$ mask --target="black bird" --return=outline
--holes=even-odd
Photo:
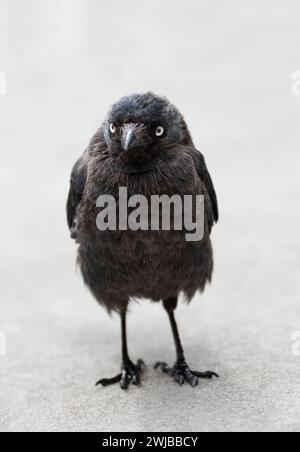
[[[78,243],[78,262],[85,282],[98,302],[105,306],[109,312],[116,311],[121,315],[122,341],[122,360],[121,373],[113,378],[100,380],[97,384],[105,386],[120,382],[121,388],[126,389],[130,383],[139,384],[144,364],[141,360],[134,364],[129,357],[126,336],[126,318],[129,302],[138,298],[161,301],[168,314],[176,347],[177,359],[174,367],[169,367],[164,361],[155,365],[182,385],[186,381],[193,386],[198,385],[198,378],[211,378],[218,375],[213,372],[198,372],[190,370],[185,359],[174,314],[181,292],[189,302],[197,291],[203,291],[207,282],[211,281],[213,269],[213,255],[210,235],[213,224],[218,221],[218,205],[215,190],[203,156],[195,147],[183,116],[168,100],[150,93],[140,95],[136,94],[122,99],[112,107],[102,125],[90,142],[89,146],[73,168],[67,206],[67,216],[72,238]],[[95,205],[99,195],[113,195],[118,201],[119,187],[127,187],[129,196],[139,194],[149,198],[153,195],[205,195],[205,229],[203,239],[199,242],[188,242],[185,238],[185,231],[122,231],[100,231],[95,224],[99,208]]]

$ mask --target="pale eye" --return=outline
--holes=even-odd
[[[164,127],[160,126],[158,126],[155,131],[155,133],[157,137],[161,137],[163,136],[165,131]]]
[[[110,125],[110,132],[113,134],[115,134],[117,129],[115,125],[113,123],[111,124]]]

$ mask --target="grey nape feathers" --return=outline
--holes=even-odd
[[[85,152],[75,165],[72,172],[70,190],[67,203],[67,217],[72,236],[78,244],[78,260],[84,280],[96,299],[110,311],[117,311],[121,317],[122,339],[122,372],[113,378],[100,380],[98,384],[105,386],[119,382],[124,390],[130,383],[139,384],[144,364],[141,360],[135,365],[129,358],[126,335],[126,315],[129,301],[138,298],[146,298],[157,302],[162,300],[169,317],[176,346],[177,360],[172,368],[160,361],[155,367],[172,376],[180,385],[186,381],[195,386],[200,378],[211,378],[218,375],[210,371],[202,373],[190,370],[185,360],[174,315],[179,294],[183,293],[190,301],[197,291],[203,291],[213,272],[213,255],[210,235],[213,224],[218,221],[218,207],[216,195],[203,155],[195,149],[191,136],[182,115],[168,100],[149,93],[123,98],[113,106]],[[203,239],[199,242],[186,242],[185,231],[100,231],[95,224],[99,210],[96,206],[97,197],[104,194],[118,198],[119,187],[126,187],[130,196],[138,194],[149,199],[151,195],[205,195],[205,229]]]

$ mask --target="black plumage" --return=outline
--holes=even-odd
[[[110,311],[116,311],[121,315],[122,338],[122,373],[111,379],[99,380],[102,385],[120,382],[122,388],[127,388],[130,382],[138,385],[143,367],[142,360],[135,365],[129,358],[126,336],[126,314],[129,302],[134,299],[145,298],[162,302],[169,315],[177,352],[177,361],[172,369],[165,363],[159,363],[155,366],[172,376],[181,384],[186,381],[196,386],[199,378],[211,378],[216,374],[212,372],[194,372],[190,370],[185,360],[174,315],[179,294],[183,293],[189,301],[197,291],[203,291],[207,282],[211,280],[213,269],[213,255],[210,237],[211,230],[219,215],[216,193],[202,153],[196,150],[183,116],[168,100],[149,93],[123,98],[113,106],[83,155],[74,166],[67,205],[67,218],[72,237],[79,243],[78,260],[84,280],[96,299]],[[153,195],[205,195],[205,230],[203,239],[199,242],[186,242],[185,231],[100,231],[96,226],[96,217],[100,210],[96,206],[96,200],[101,195],[112,195],[118,200],[119,187],[127,187],[129,197],[136,194],[143,195],[148,199]]]

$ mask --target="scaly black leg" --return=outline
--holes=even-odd
[[[169,367],[165,362],[159,362],[155,365],[155,369],[159,368],[165,373],[166,373],[172,377],[181,385],[186,381],[193,386],[197,386],[198,384],[199,378],[206,379],[211,379],[219,376],[214,372],[209,371],[203,372],[192,371],[187,364],[185,360],[184,353],[180,339],[177,324],[175,318],[174,312],[177,306],[178,298],[172,298],[162,302],[168,314],[171,325],[173,335],[176,348],[177,361],[173,367]]]
[[[121,313],[121,321],[122,343],[122,360],[121,373],[114,377],[109,379],[101,379],[96,385],[108,386],[119,382],[122,389],[128,389],[130,383],[136,385],[140,385],[140,376],[145,366],[144,362],[141,360],[138,361],[136,365],[130,360],[128,352],[127,338],[126,329],[126,311]]]

